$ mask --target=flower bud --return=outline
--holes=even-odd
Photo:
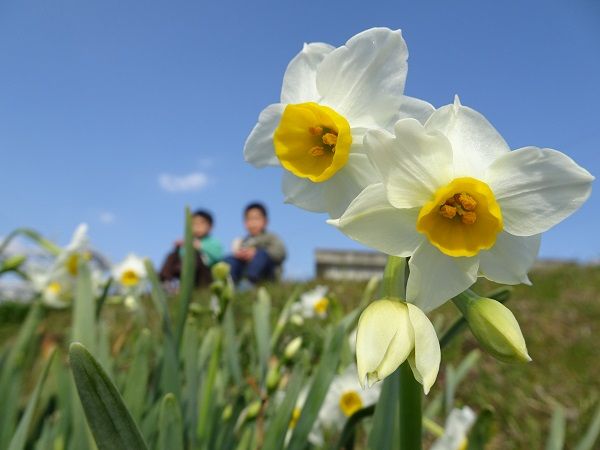
[[[303,326],[304,322],[304,320],[302,316],[298,314],[292,314],[290,318],[290,322],[294,325],[298,326],[299,327]]]
[[[276,366],[271,367],[267,374],[266,381],[266,387],[269,392],[273,392],[278,386],[281,379],[280,368],[278,364],[274,365]]]
[[[224,281],[226,281],[230,273],[230,265],[227,263],[222,261],[217,263],[212,267],[212,275],[215,280]]]
[[[517,320],[509,309],[500,302],[487,298],[480,297],[471,292],[467,291],[455,298],[454,302],[458,307],[467,321],[472,332],[480,344],[486,351],[499,360],[506,362],[527,362],[532,361],[527,351],[526,344]]]
[[[302,337],[298,336],[291,341],[287,344],[284,350],[284,359],[288,362],[292,360],[302,345]]]
[[[403,363],[408,360],[416,380],[422,384],[426,395],[434,383],[438,373],[441,356],[440,346],[433,326],[425,314],[417,306],[395,299],[382,299],[371,303],[362,313],[358,322],[356,342],[356,352],[359,381],[363,387],[382,380],[393,372]]]
[[[221,417],[222,421],[228,421],[231,417],[233,413],[233,407],[231,404],[227,404],[223,410],[222,415]]]
[[[256,418],[260,411],[262,407],[262,403],[260,400],[256,400],[250,404],[246,409],[246,420],[250,420]]]

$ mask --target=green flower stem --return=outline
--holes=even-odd
[[[399,375],[399,381],[400,385],[399,394],[399,420],[400,450],[421,450],[422,422],[422,407],[421,403],[422,395],[422,390],[421,386],[414,378],[412,371],[407,361],[400,366]]]
[[[421,386],[414,377],[408,361],[401,365],[399,369],[393,376],[398,376],[399,384],[399,394],[398,398],[399,412],[399,442],[401,450],[421,450],[422,422],[422,410],[421,406],[422,390]],[[383,297],[394,297],[405,301],[408,269],[407,259],[398,257],[390,256],[385,268],[382,286]]]

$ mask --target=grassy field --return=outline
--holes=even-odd
[[[572,439],[581,435],[592,414],[595,403],[599,400],[600,386],[600,366],[598,338],[600,334],[600,267],[566,265],[535,270],[531,275],[533,286],[516,286],[508,305],[521,324],[533,362],[522,365],[502,364],[484,353],[457,392],[458,401],[478,411],[490,407],[495,413],[497,435],[489,449],[534,449],[543,447],[548,431],[553,407],[557,404],[565,406],[567,419],[567,446]],[[39,330],[40,346],[56,341],[66,346],[70,321],[70,311],[49,311]],[[110,324],[112,352],[118,353],[127,342],[128,330],[134,325],[130,316],[122,307],[107,305],[103,312],[104,319]],[[467,331],[444,351],[440,376],[429,397],[433,398],[441,389],[445,380],[444,368],[448,363],[455,364],[471,350],[477,348],[477,344]],[[0,348],[9,343],[16,332],[26,312],[26,307],[2,305],[0,309]],[[342,309],[350,309],[358,304],[364,283],[327,283]],[[450,302],[433,314],[433,321],[443,330],[459,313]],[[268,286],[275,306],[289,295],[290,291],[296,288],[304,289],[316,283],[304,285],[287,284]],[[197,293],[193,310],[201,317],[207,301],[207,293]],[[249,314],[253,296],[251,292],[243,295],[238,303],[249,306],[238,309],[238,314]],[[147,307],[146,319],[151,329],[158,328],[158,320],[151,307]],[[481,281],[474,288],[482,294],[496,288],[492,283]]]

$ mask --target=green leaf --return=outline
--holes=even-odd
[[[375,405],[372,405],[365,408],[360,409],[350,416],[346,422],[342,431],[336,447],[337,450],[342,450],[350,448],[352,442],[355,437],[356,433],[356,428],[363,419],[368,417],[373,416],[375,409]]]
[[[239,347],[237,338],[235,332],[235,325],[233,311],[233,304],[230,304],[225,313],[223,322],[224,340],[224,349],[225,359],[234,383],[238,386],[242,385],[243,382],[241,365],[239,359]]]
[[[302,367],[297,366],[285,390],[285,396],[280,406],[277,408],[266,432],[265,439],[262,450],[278,450],[284,448],[284,444],[285,438],[294,409],[295,409],[298,396],[303,386],[304,379]]]
[[[30,429],[34,411],[37,405],[43,385],[46,379],[51,365],[53,361],[55,352],[53,352],[46,363],[39,379],[29,399],[24,413],[20,421],[16,431],[10,443],[8,450],[21,450],[25,448],[28,433]]]
[[[78,267],[73,314],[73,333],[72,340],[81,343],[92,351],[96,350],[96,332],[95,307],[92,284],[91,275],[89,267],[85,262],[79,262]]]
[[[560,405],[555,405],[550,428],[550,433],[546,442],[545,450],[560,450],[564,449],[566,428],[566,420],[564,407]]]
[[[148,449],[137,426],[124,404],[120,394],[104,370],[84,346],[79,343],[72,343],[70,347],[69,358],[73,375],[79,396],[89,425],[99,450],[127,450]]]
[[[599,402],[596,409],[593,417],[584,435],[580,441],[576,444],[575,450],[592,450],[592,449],[600,434],[600,402]]]
[[[213,334],[215,335],[213,350],[211,354],[207,371],[202,383],[201,392],[199,414],[197,429],[198,440],[200,445],[206,445],[209,441],[211,437],[210,435],[211,421],[214,420],[213,410],[214,402],[214,391],[215,383],[219,366],[219,362],[221,353],[221,341],[222,337],[219,329]]]
[[[28,356],[32,350],[37,328],[42,318],[42,308],[40,304],[36,302],[31,307],[26,318],[9,350],[0,367],[0,398],[2,402],[2,420],[0,420],[0,448],[6,448],[14,432],[14,428],[16,425],[19,408],[19,398],[21,391],[21,387],[23,376],[23,369]]]
[[[271,302],[269,294],[262,286],[258,291],[258,296],[257,300],[253,305],[253,310],[254,330],[256,341],[260,371],[260,379],[264,381],[267,372],[270,353],[270,322]]]
[[[139,421],[145,409],[148,389],[149,365],[150,352],[152,343],[151,334],[149,329],[143,329],[140,334],[135,344],[133,354],[133,360],[127,374],[123,391],[123,398],[134,420]]]
[[[368,448],[372,450],[388,450],[397,449],[399,445],[397,429],[398,417],[398,405],[399,385],[398,376],[399,368],[393,374],[389,376],[384,380],[379,399],[375,407],[372,429],[368,438]]]
[[[160,284],[158,277],[151,262],[145,259],[145,264],[147,275],[151,285],[151,296],[153,303],[161,318],[161,323],[164,336],[160,377],[160,382],[161,392],[165,394],[171,392],[175,394],[177,398],[180,398],[181,382],[180,384],[179,361],[176,340],[172,328],[171,320],[168,308],[166,295]]]
[[[5,251],[9,244],[13,239],[19,235],[22,235],[27,237],[35,242],[47,251],[53,255],[57,255],[61,252],[61,248],[57,246],[57,245],[46,239],[39,233],[34,230],[27,228],[18,228],[10,233],[2,242],[0,245],[0,255]]]
[[[179,351],[191,299],[195,284],[196,260],[196,250],[194,246],[192,230],[192,216],[189,208],[185,209],[185,232],[184,251],[182,265],[182,274],[180,282],[180,291],[178,303],[179,307],[175,330],[175,344],[177,352]]]
[[[183,450],[184,446],[183,439],[183,425],[180,407],[176,398],[173,394],[169,393],[164,398],[162,402],[159,417],[159,425],[158,450]]]
[[[327,393],[330,385],[336,373],[340,358],[343,341],[345,337],[346,331],[344,324],[340,324],[335,329],[329,338],[316,371],[299,419],[295,427],[287,450],[304,450],[308,437],[314,423]]]
[[[482,411],[478,416],[475,423],[471,429],[468,438],[468,450],[483,450],[486,448],[486,444],[492,439],[494,430],[494,422],[493,411],[489,408]]]

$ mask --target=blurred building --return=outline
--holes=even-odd
[[[354,280],[358,281],[367,280],[375,276],[381,277],[387,260],[387,255],[381,253],[368,251],[345,250],[323,249],[315,249],[315,274],[318,279],[341,280]]]

